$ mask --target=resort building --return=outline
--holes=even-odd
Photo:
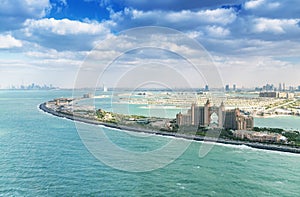
[[[226,110],[223,101],[219,107],[215,106],[211,106],[211,104],[208,99],[204,106],[197,106],[194,102],[189,109],[186,114],[178,113],[176,116],[176,121],[179,126],[202,126],[206,127],[208,126],[217,128],[221,128],[237,130],[248,129],[253,129],[253,117],[249,116],[242,115],[239,109],[230,110]],[[215,121],[213,117],[218,117]]]
[[[266,133],[249,131],[243,130],[238,130],[240,131],[235,131],[233,132],[233,136],[239,139],[246,139],[251,141],[260,142],[267,142],[272,143],[277,142],[286,142],[287,140],[288,139],[280,134],[276,133]]]
[[[242,115],[241,114],[239,109],[234,109],[232,110],[227,110],[225,113],[225,117],[224,126],[222,126],[226,129],[241,130],[245,130],[252,129],[254,125],[253,117],[252,116],[248,116]]]
[[[176,115],[177,124],[180,126],[182,125],[201,126],[208,126],[211,122],[211,116],[215,113],[218,117],[218,122],[216,122],[216,126],[221,127],[223,126],[224,115],[225,109],[223,102],[220,106],[221,107],[211,106],[209,100],[207,100],[206,104],[203,106],[198,106],[194,103],[192,104],[190,109],[188,110],[187,114],[184,114],[180,113]]]

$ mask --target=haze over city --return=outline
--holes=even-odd
[[[239,87],[251,87],[262,86],[267,83],[272,83],[276,85],[283,82],[289,86],[299,86],[300,61],[299,57],[300,47],[299,32],[300,9],[295,0],[281,1],[267,0],[235,1],[172,1],[171,5],[169,1],[123,1],[105,0],[68,1],[64,0],[16,1],[12,4],[9,0],[2,0],[0,6],[0,84],[2,89],[12,85],[43,84],[52,84],[64,88],[72,88],[79,68],[82,63],[91,50],[108,37],[118,37],[120,32],[131,28],[145,26],[160,26],[175,29],[196,40],[207,50],[218,70],[224,84],[235,84]],[[164,51],[154,52],[140,50],[127,56],[126,64],[118,64],[127,68],[129,60],[131,65],[138,62],[156,59],[165,65],[179,67],[182,62],[177,61],[175,57]],[[111,50],[100,58],[107,58],[129,43],[124,42],[110,47]],[[183,49],[183,45],[179,42],[174,41],[172,47]],[[190,72],[183,68],[182,72]],[[132,54],[134,58],[129,59]],[[189,48],[185,48],[188,53]],[[192,85],[197,87],[197,83]]]

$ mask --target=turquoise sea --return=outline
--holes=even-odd
[[[68,97],[72,96],[72,91],[62,91],[0,91],[0,196],[299,196],[300,189],[300,155],[252,149],[242,146],[235,146],[215,145],[211,151],[204,157],[198,157],[199,149],[202,143],[193,142],[183,154],[173,162],[166,166],[152,171],[135,173],[115,169],[107,166],[93,156],[83,144],[72,121],[55,117],[41,112],[37,106],[43,102],[58,97]],[[155,136],[144,138],[121,131],[110,129],[105,129],[106,134],[114,141],[124,149],[136,151],[144,151],[156,149],[169,142],[170,138]],[[276,124],[290,128],[297,124],[299,120],[287,119],[281,124],[276,120]],[[273,124],[271,118],[265,121],[261,120],[260,124]]]

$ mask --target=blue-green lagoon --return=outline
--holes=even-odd
[[[53,90],[55,91],[0,91],[0,196],[146,196],[257,196],[298,196],[300,181],[300,155],[278,152],[254,149],[243,146],[224,145],[218,144],[204,157],[198,157],[199,149],[202,143],[194,141],[181,156],[169,165],[152,171],[135,173],[115,169],[107,166],[93,156],[84,145],[77,132],[74,122],[46,114],[37,108],[40,103],[59,97],[72,97],[72,91]],[[105,132],[111,139],[116,141],[122,148],[135,151],[156,149],[169,142],[170,138],[159,136],[153,136],[139,139],[139,137],[126,132],[105,128]],[[285,117],[284,121],[280,123],[276,122],[288,128],[292,127],[299,128],[299,120],[292,118]],[[258,126],[276,125],[271,119],[265,119],[256,120]]]

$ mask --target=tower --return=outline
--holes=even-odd
[[[233,84],[233,91],[236,91],[236,84]]]
[[[209,125],[210,121],[210,103],[209,98],[204,106],[204,125]]]
[[[218,125],[219,127],[223,127],[224,121],[225,110],[225,106],[223,102],[223,100],[219,108],[218,109]]]
[[[209,91],[209,86],[207,85],[205,85],[205,89],[203,90],[208,91]]]
[[[195,112],[196,104],[194,103],[192,103],[191,110],[191,124],[194,125],[195,125]]]
[[[283,84],[279,83],[279,86],[278,90],[281,91],[282,91],[282,85]]]
[[[225,91],[229,91],[230,90],[229,85],[226,85],[225,87]]]

